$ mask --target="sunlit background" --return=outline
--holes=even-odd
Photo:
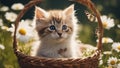
[[[100,59],[100,61],[99,68],[120,68],[120,4],[120,0],[92,0],[95,4],[97,9],[100,11],[101,15],[102,22],[104,27],[104,35],[102,43],[103,43],[103,53]],[[25,4],[26,4],[31,0],[0,0],[0,68],[19,68],[19,66],[16,58],[13,52],[12,43],[13,34],[14,30],[14,25],[13,25],[16,19],[19,12],[23,9]],[[75,3],[76,2],[71,2],[67,0],[43,0],[43,2],[42,3],[37,5],[46,10],[59,9],[63,9],[67,7],[72,4],[75,4],[75,7],[76,15],[79,21],[78,23],[79,27],[78,39],[83,43],[90,44],[94,46],[96,46],[97,41],[97,37],[95,33],[97,26],[97,22],[95,18],[94,17],[93,13],[91,13],[86,7],[81,4]],[[29,54],[31,47],[29,46],[35,39],[33,35],[34,35],[33,33],[34,29],[32,29],[32,20],[34,16],[34,7],[32,7],[23,17],[20,22],[20,23],[17,34],[17,38],[19,41],[19,49],[24,52],[24,53],[29,55]],[[90,12],[88,13],[90,14],[87,16],[85,12],[86,11]]]

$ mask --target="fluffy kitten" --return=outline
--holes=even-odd
[[[76,41],[75,40],[76,32],[77,28],[76,23],[77,25],[77,20],[74,14],[74,5],[72,5],[67,8],[63,10],[55,10],[45,11],[44,9],[37,7],[35,9],[35,14],[34,21],[36,24],[36,30],[38,33],[38,35],[40,39],[40,43],[37,49],[36,50],[36,56],[39,56],[53,58],[73,58],[80,57],[81,55],[81,53],[78,46],[77,45]]]

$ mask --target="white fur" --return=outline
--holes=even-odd
[[[58,39],[60,40],[50,40],[49,37],[48,38],[42,39],[39,47],[38,48],[37,53],[39,53],[35,55],[40,56],[46,57],[57,58],[76,58],[77,57],[77,53],[74,51],[76,51],[76,47],[74,46],[76,46],[74,41],[72,40],[70,39],[72,38],[68,38],[67,40]],[[61,49],[65,49],[63,48],[67,48],[67,51],[62,54],[63,55],[59,54],[58,55],[58,50]],[[61,42],[62,40],[62,44]]]

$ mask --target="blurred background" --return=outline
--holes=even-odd
[[[96,37],[95,31],[97,27],[97,23],[94,22],[96,21],[90,21],[87,17],[85,13],[85,10],[89,11],[86,7],[81,4],[75,3],[77,2],[73,2],[66,0],[43,0],[43,2],[42,3],[37,5],[46,10],[59,9],[64,9],[70,5],[73,4],[75,4],[76,15],[79,21],[78,23],[79,25],[80,30],[78,35],[78,39],[82,41],[81,42],[93,45],[94,46],[96,46],[97,35]],[[103,30],[105,31],[104,33],[104,37],[108,37],[113,38],[111,39],[115,42],[120,42],[120,3],[119,5],[120,1],[120,0],[92,0],[94,4],[95,4],[97,9],[100,11],[101,15],[106,15],[106,16],[111,18],[115,20],[114,21],[115,26],[108,30],[107,29]],[[4,48],[5,49],[0,49],[0,68],[19,68],[19,66],[17,62],[17,60],[13,52],[12,45],[12,41],[11,32],[0,29],[0,44],[3,44]],[[10,8],[9,9],[7,12],[14,12],[17,14],[21,11],[16,11],[12,9],[11,8],[12,5],[16,3],[22,3],[23,5],[27,4],[30,0],[0,0],[0,9],[2,6],[6,6]],[[23,17],[22,19],[30,19],[32,20],[34,16],[34,7],[32,7]],[[0,18],[2,19],[5,26],[11,27],[11,24],[15,23],[13,22],[8,22],[5,18],[5,14],[6,12],[0,11]],[[110,44],[103,44],[104,46],[104,48],[103,48],[106,52],[106,50],[110,50],[112,48],[110,47],[112,43],[108,43]],[[100,68],[104,68],[104,65],[103,67],[101,66]],[[120,57],[120,56],[118,57],[119,59]]]

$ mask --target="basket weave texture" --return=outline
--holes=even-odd
[[[39,3],[41,3],[41,0],[34,0],[30,1],[26,6],[25,4],[25,7],[19,14],[16,20],[15,25],[15,29],[13,41],[13,47],[15,55],[17,56],[18,62],[21,68],[98,68],[100,53],[101,55],[102,46],[101,41],[102,41],[101,37],[102,38],[103,31],[101,23],[100,15],[99,14],[97,10],[96,12],[96,10],[93,3],[89,0],[75,0],[76,2],[81,3],[86,6],[94,12],[95,12],[95,14],[98,20],[98,34],[97,34],[99,41],[97,44],[97,48],[98,48],[95,53],[92,57],[88,57],[84,59],[78,58],[78,59],[62,58],[57,59],[55,58],[51,58],[35,57],[29,56],[24,54],[17,49],[17,44],[16,35],[17,27],[18,29],[20,19],[21,19],[25,12],[33,6]]]

